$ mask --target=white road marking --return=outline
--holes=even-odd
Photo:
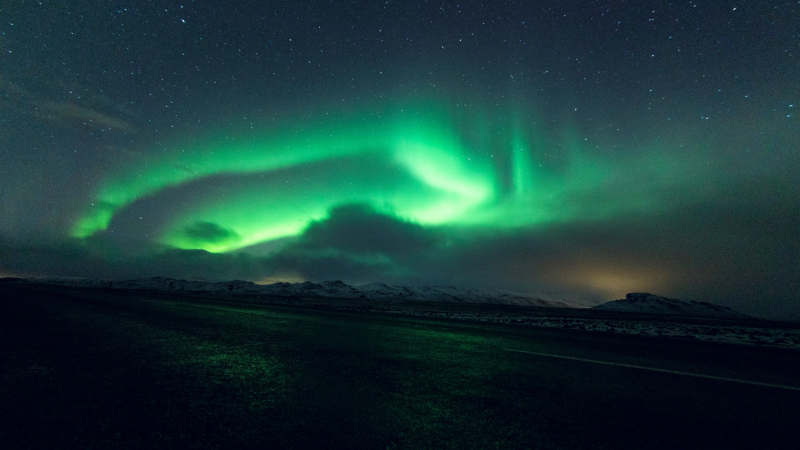
[[[148,300],[139,300],[143,302],[144,302],[160,304],[171,305],[175,305],[175,303],[168,302],[164,302]]]
[[[512,349],[507,348],[503,350],[514,352],[525,353],[534,355],[572,360],[591,363],[615,366],[673,374],[687,376],[725,381],[762,386],[791,390],[800,391],[800,387],[789,386],[753,381],[709,375],[651,367],[627,364],[604,361],[551,354]]]

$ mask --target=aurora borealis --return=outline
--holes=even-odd
[[[202,199],[197,203],[178,207],[157,235],[162,243],[184,249],[201,249],[214,252],[229,251],[277,238],[298,235],[313,221],[324,219],[330,209],[340,204],[365,203],[373,208],[422,225],[458,225],[509,228],[604,215],[622,211],[664,207],[663,202],[654,201],[652,193],[616,193],[609,184],[618,183],[603,162],[582,157],[581,142],[570,144],[564,169],[556,176],[535,170],[535,156],[524,130],[535,129],[535,124],[515,124],[511,130],[490,131],[471,149],[463,131],[460,135],[451,116],[434,108],[386,117],[379,112],[344,121],[309,125],[305,129],[271,134],[244,144],[222,143],[185,148],[179,144],[160,161],[150,161],[146,171],[132,171],[125,167],[101,187],[91,208],[79,218],[71,233],[79,239],[107,230],[115,215],[142,198],[171,194]],[[631,169],[647,175],[662,190],[671,182],[658,174],[662,172],[674,179],[675,162],[653,155],[650,161],[631,160]],[[597,205],[580,205],[568,196],[585,197],[590,191],[612,197],[620,194],[620,200],[608,200],[598,212]],[[221,187],[200,195],[186,195],[186,189],[200,190],[208,178]],[[485,147],[496,149],[499,155],[486,154]]]
[[[276,135],[269,135],[245,144],[221,144],[180,151],[157,162],[146,173],[113,179],[99,191],[96,208],[90,209],[78,222],[73,232],[76,237],[85,237],[106,229],[114,213],[144,196],[153,195],[170,188],[180,189],[182,185],[201,183],[203,179],[216,176],[234,192],[222,195],[204,194],[201,204],[175,214],[163,234],[164,243],[181,248],[198,248],[211,251],[228,251],[272,239],[299,234],[311,221],[322,219],[330,208],[342,203],[369,203],[377,207],[383,207],[411,220],[427,224],[436,224],[456,220],[490,198],[493,193],[487,162],[473,164],[447,124],[433,111],[393,120],[356,120],[310,126],[311,130],[294,130]],[[234,239],[204,239],[191,231],[198,223],[211,223]],[[231,195],[240,200],[232,204],[224,195]]]
[[[266,6],[250,1],[234,6],[160,1],[151,3],[87,2],[76,5],[20,2],[0,9],[1,168],[0,275],[106,277],[169,276],[204,279],[293,280],[456,284],[583,299],[590,303],[637,291],[716,302],[766,317],[800,317],[800,123],[795,112],[800,101],[798,5],[782,2],[720,6],[689,2],[666,5],[542,2],[462,2],[451,5],[426,2],[347,3],[297,2]]]

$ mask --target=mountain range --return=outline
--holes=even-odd
[[[694,316],[726,318],[748,318],[749,316],[735,311],[730,308],[705,302],[701,302],[690,300],[684,300],[672,299],[647,293],[628,293],[625,299],[610,301],[594,307],[595,310],[608,311],[642,313],[669,315]]]
[[[457,303],[474,303],[563,308],[592,308],[602,311],[725,318],[745,318],[749,317],[724,306],[690,300],[671,299],[647,293],[629,293],[625,299],[611,301],[595,306],[585,301],[547,298],[487,289],[465,289],[452,286],[414,286],[392,285],[378,282],[354,286],[337,281],[291,283],[283,282],[265,285],[239,280],[221,282],[217,281],[197,281],[158,277],[114,281],[72,278],[24,279],[19,281],[31,283],[132,290],[165,291],[242,294],[302,298],[355,299],[385,301],[423,301]]]
[[[499,290],[479,289],[463,289],[452,286],[406,286],[375,283],[353,286],[337,281],[291,283],[281,282],[268,285],[262,285],[247,281],[238,280],[222,282],[196,281],[159,277],[114,281],[71,278],[25,279],[25,282],[118,289],[244,294],[304,298],[359,299],[393,301],[428,301],[458,303],[478,303],[567,308],[587,307],[580,302],[563,299],[545,299],[535,296],[516,294]]]

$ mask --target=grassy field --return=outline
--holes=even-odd
[[[514,352],[509,349],[642,366],[800,388],[800,352],[791,349],[763,348],[619,336],[608,334],[284,306],[235,303],[175,296],[75,289],[50,289],[0,285],[0,440],[5,448],[480,448],[797,448],[796,429],[800,412],[800,391]]]

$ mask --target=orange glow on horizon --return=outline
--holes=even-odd
[[[572,278],[582,285],[598,292],[607,300],[612,300],[625,298],[626,294],[634,292],[647,292],[659,295],[664,295],[668,285],[669,275],[666,271],[647,268],[610,267],[586,267],[575,271]]]
[[[296,274],[281,274],[267,277],[254,281],[255,284],[262,285],[267,285],[284,282],[289,283],[300,283],[308,280],[305,279]]]

